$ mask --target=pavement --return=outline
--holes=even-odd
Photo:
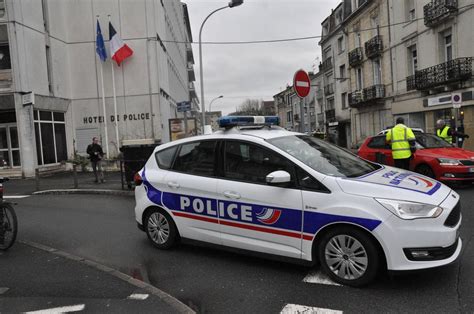
[[[17,243],[7,252],[0,252],[0,312],[22,312],[47,311],[51,313],[85,311],[92,313],[194,313],[191,309],[170,296],[148,284],[103,265],[51,248],[29,242]]]
[[[133,195],[133,191],[128,189],[125,181],[123,190],[122,188],[121,175],[119,171],[113,171],[104,173],[105,183],[94,183],[95,178],[92,172],[78,172],[77,176],[78,185],[77,190],[74,185],[74,177],[72,172],[62,172],[49,175],[41,175],[39,181],[39,190],[37,187],[37,183],[35,178],[22,179],[18,178],[12,178],[4,184],[5,190],[7,195],[12,196],[38,194],[81,194],[79,193],[96,194],[127,195]]]

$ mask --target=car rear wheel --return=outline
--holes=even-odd
[[[434,179],[435,178],[435,174],[434,172],[429,166],[425,165],[421,165],[416,168],[416,172],[417,172],[423,175]]]
[[[362,231],[351,227],[345,227],[343,228],[333,229],[326,233],[321,240],[319,247],[319,257],[322,269],[333,280],[344,285],[355,286],[361,286],[366,285],[374,279],[378,271],[380,260],[376,245],[370,237]]]
[[[174,246],[176,242],[177,238],[177,230],[173,220],[171,218],[165,211],[155,209],[147,215],[145,222],[145,230],[150,241],[157,247],[161,249],[168,249]]]

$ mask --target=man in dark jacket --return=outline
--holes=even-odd
[[[89,144],[87,148],[87,154],[89,154],[89,158],[91,162],[91,166],[92,166],[95,178],[95,183],[99,183],[99,178],[102,183],[104,182],[104,176],[101,162],[104,154],[102,148],[98,143],[99,142],[97,137],[93,137],[92,142],[92,144]]]

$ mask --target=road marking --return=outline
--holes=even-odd
[[[305,81],[296,81],[296,85],[299,87],[309,87],[309,82]]]
[[[60,307],[59,307],[47,309],[35,311],[25,312],[25,314],[52,314],[63,313],[76,312],[83,311],[85,308],[85,304],[80,304],[76,305]]]
[[[13,195],[9,196],[3,196],[4,199],[20,199],[29,197],[31,195]]]
[[[0,287],[0,295],[3,294],[9,290],[9,288],[5,287]]]
[[[127,297],[127,299],[136,300],[144,300],[148,298],[149,296],[149,294],[131,294],[131,295]]]
[[[287,304],[282,310],[280,313],[283,314],[340,314],[344,313],[342,311],[323,308],[304,306],[305,305],[291,304]]]
[[[340,284],[336,283],[320,271],[313,271],[308,274],[303,280],[303,282],[315,284],[319,284],[330,285],[341,286]]]

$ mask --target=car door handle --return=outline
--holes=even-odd
[[[230,191],[227,191],[223,193],[225,197],[233,199],[240,199],[241,197],[242,196],[238,193]]]
[[[173,188],[178,188],[180,187],[179,183],[175,182],[171,182],[171,181],[167,183],[168,187]]]

